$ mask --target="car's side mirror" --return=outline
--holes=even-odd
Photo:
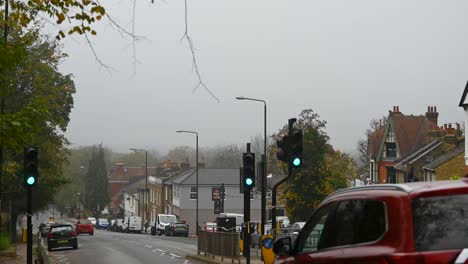
[[[292,241],[290,237],[285,237],[276,241],[273,246],[273,250],[276,255],[281,256],[289,256],[292,249]]]

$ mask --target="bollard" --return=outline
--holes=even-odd
[[[27,229],[22,229],[22,243],[26,243],[27,241]]]

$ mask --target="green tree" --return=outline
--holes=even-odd
[[[108,193],[107,168],[105,160],[105,154],[104,149],[101,144],[93,147],[90,160],[89,161],[87,171],[85,175],[84,203],[86,208],[94,212],[101,210],[108,205],[109,201]]]
[[[68,124],[70,111],[73,107],[73,96],[75,88],[71,75],[63,75],[58,70],[58,65],[66,56],[62,52],[55,41],[49,42],[45,37],[38,35],[38,28],[33,28],[27,33],[22,35],[21,31],[13,31],[11,35],[14,41],[25,40],[21,53],[21,58],[15,61],[13,65],[2,69],[0,73],[2,82],[8,85],[0,85],[0,91],[5,101],[5,113],[0,115],[0,143],[4,148],[4,164],[2,172],[2,201],[4,205],[10,200],[13,204],[13,221],[18,214],[25,212],[25,191],[22,184],[23,147],[27,145],[36,145],[39,149],[39,169],[40,175],[37,186],[33,189],[33,208],[37,210],[43,207],[49,203],[60,186],[67,182],[64,177],[62,164],[66,161],[67,153],[66,147],[68,143],[63,134]]]
[[[314,113],[312,109],[306,109],[301,112],[297,120],[296,126],[303,130],[303,146],[304,162],[303,167],[294,171],[293,175],[280,189],[280,197],[286,205],[288,215],[295,221],[306,221],[323,199],[331,193],[337,190],[348,186],[348,178],[352,178],[354,173],[355,163],[352,158],[347,155],[333,149],[329,142],[329,137],[325,131],[326,127],[326,122],[319,119],[319,115]],[[272,159],[270,167],[276,167],[276,171],[283,175],[287,175],[287,168],[285,163],[279,163],[276,159]],[[287,132],[286,126],[280,130],[279,134],[273,136],[277,138]]]

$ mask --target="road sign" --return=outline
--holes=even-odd
[[[219,187],[213,187],[212,190],[212,199],[213,201],[217,201],[221,200],[221,188]]]
[[[265,264],[271,264],[273,263],[275,258],[275,254],[273,251],[274,238],[273,235],[269,235],[263,235],[261,238],[261,249],[264,261]]]

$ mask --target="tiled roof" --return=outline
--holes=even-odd
[[[371,135],[369,137],[368,153],[369,153],[371,158],[373,158],[377,157],[380,147],[382,141],[384,136],[385,130],[385,126],[381,126],[380,128]]]
[[[198,183],[201,185],[219,185],[223,184],[230,185],[239,185],[240,181],[240,173],[238,168],[234,169],[225,169],[203,168],[199,168],[199,178]],[[173,183],[185,185],[192,185],[196,184],[196,171],[193,169],[183,173],[172,181]]]
[[[428,136],[427,136],[429,128],[432,122],[428,120],[425,116],[411,116],[399,114],[391,115],[392,122],[395,133],[401,157],[405,157],[423,146],[428,143]]]
[[[442,144],[443,140],[442,139],[438,139],[438,140],[433,141],[423,146],[410,154],[405,158],[399,161],[394,167],[397,169],[401,170],[405,170],[404,166],[407,164],[410,164],[419,159],[423,157]]]
[[[464,152],[464,145],[461,145],[453,150],[436,158],[434,161],[424,166],[423,169],[426,169],[433,170],[449,161],[454,158],[460,154]]]

